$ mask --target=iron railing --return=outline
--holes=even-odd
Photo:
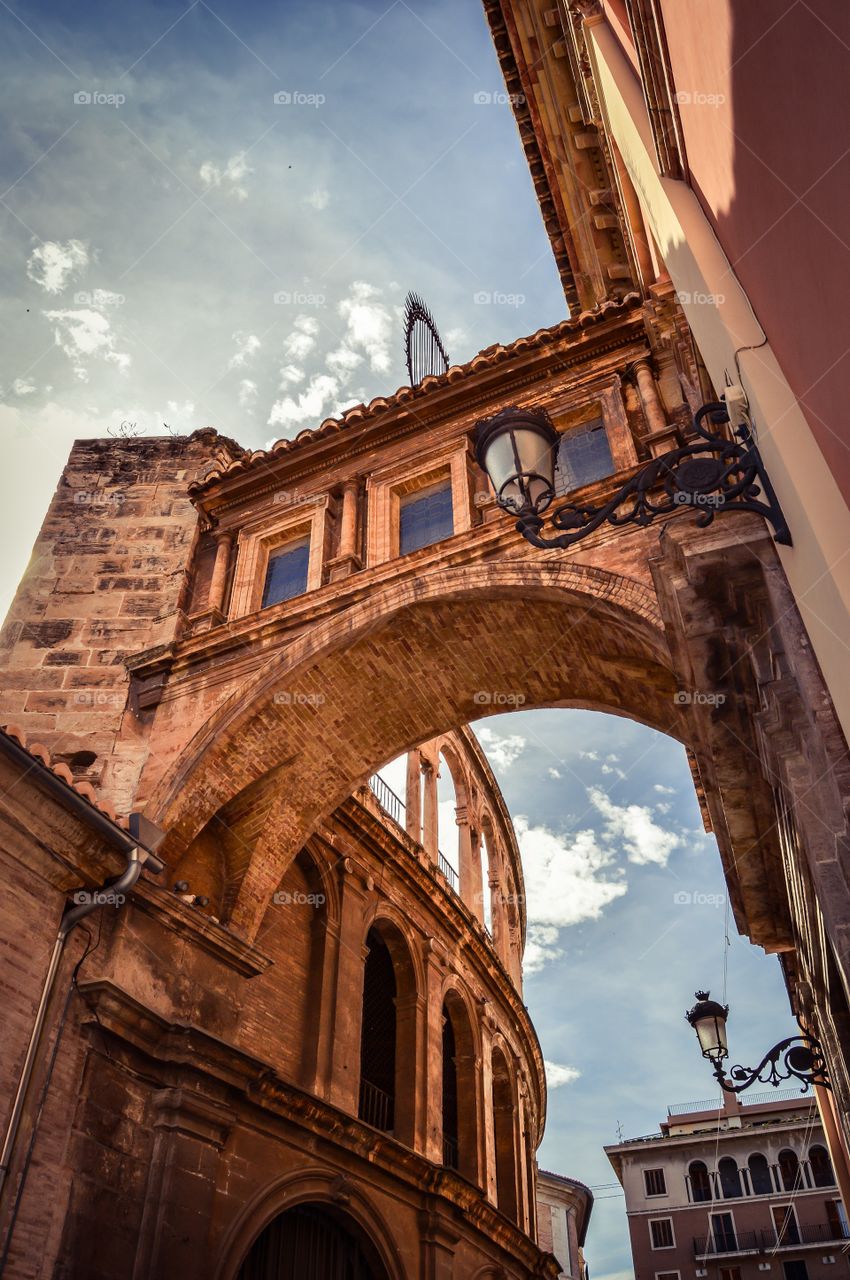
[[[387,1132],[392,1132],[393,1126],[393,1100],[392,1096],[367,1080],[361,1078],[360,1087],[358,1115],[360,1119],[374,1128]]]
[[[743,1103],[744,1108],[756,1105],[796,1099],[800,1100],[802,1105],[811,1106],[813,1100],[801,1098],[799,1090],[793,1089],[778,1090],[749,1095]],[[669,1105],[667,1111],[669,1116],[686,1114],[693,1112],[722,1110],[723,1106],[722,1096],[713,1098]]]
[[[370,787],[376,797],[380,806],[400,827],[404,828],[405,824],[406,805],[388,784],[378,773],[370,777]]]
[[[695,1258],[712,1257],[737,1253],[768,1252],[778,1248],[797,1248],[801,1246],[850,1241],[850,1229],[843,1224],[817,1223],[799,1225],[794,1218],[789,1220],[780,1233],[774,1228],[755,1231],[738,1232],[718,1231],[710,1236],[696,1237],[692,1240]]]
[[[444,855],[438,851],[438,865],[439,869],[445,877],[453,891],[457,893],[459,885],[459,881],[458,874]]]

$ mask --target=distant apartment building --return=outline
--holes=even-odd
[[[538,1170],[536,1181],[538,1245],[543,1250],[554,1254],[560,1267],[560,1280],[587,1280],[588,1273],[584,1257],[584,1244],[593,1205],[593,1195],[589,1188],[577,1180],[544,1170]]]
[[[757,1280],[771,1272],[772,1280],[834,1280],[848,1271],[850,1232],[814,1101],[791,1091],[758,1095],[742,1106],[735,1095],[726,1094],[720,1108],[713,1100],[671,1106],[659,1133],[604,1148],[624,1189],[636,1280]]]

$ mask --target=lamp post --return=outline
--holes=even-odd
[[[598,505],[563,502],[550,513],[555,536],[542,536],[543,516],[555,498],[555,473],[560,436],[543,408],[509,406],[475,425],[476,458],[491,480],[499,506],[516,519],[516,528],[530,544],[542,549],[570,547],[606,523],[613,526],[650,524],[655,518],[686,509],[697,509],[699,527],[710,526],[719,510],[758,513],[770,522],[776,542],[791,546],[791,536],[752,435],[744,423],[735,430],[736,440],[709,429],[707,422],[717,429],[729,420],[726,406],[722,401],[704,404],[694,416],[692,442],[649,461],[633,474],[609,500]]]
[[[812,1083],[831,1088],[820,1042],[813,1036],[802,1034],[782,1040],[770,1049],[756,1068],[735,1065],[726,1072],[722,1063],[729,1057],[726,1029],[729,1007],[711,1000],[709,991],[696,991],[696,1005],[684,1015],[696,1032],[703,1056],[712,1063],[714,1076],[726,1092],[741,1093],[756,1082],[776,1087],[784,1080],[795,1078],[802,1082],[802,1093],[806,1093]]]

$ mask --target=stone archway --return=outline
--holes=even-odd
[[[684,740],[688,724],[674,698],[676,683],[654,596],[639,582],[592,567],[511,560],[437,572],[427,578],[384,589],[291,643],[202,727],[149,797],[147,812],[169,831],[165,856],[178,857],[219,813],[233,831],[245,793],[263,791],[272,779],[276,798],[260,830],[239,841],[252,849],[230,916],[230,925],[250,938],[281,873],[322,817],[335,809],[378,765],[425,739],[510,707],[583,706],[625,715]]]

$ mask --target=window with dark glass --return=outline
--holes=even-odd
[[[309,541],[305,540],[301,542],[289,544],[272,553],[269,558],[261,606],[266,607],[297,596],[306,592],[309,557]]]
[[[674,1247],[672,1220],[669,1218],[650,1220],[650,1227],[652,1246],[655,1249],[670,1248]]]
[[[725,1268],[720,1268],[719,1276],[719,1280],[742,1280],[742,1273],[740,1267],[727,1267]]]
[[[828,1151],[821,1145],[813,1145],[809,1151],[809,1160],[812,1179],[816,1187],[823,1187],[835,1184],[835,1178]]]
[[[785,1149],[779,1153],[778,1161],[781,1181],[784,1190],[789,1191],[799,1189],[802,1185],[801,1171],[798,1157],[792,1149]]]
[[[732,1213],[711,1214],[711,1228],[714,1245],[716,1252],[734,1252],[737,1247],[737,1243]]]
[[[800,1244],[800,1238],[796,1216],[793,1206],[787,1203],[787,1205],[775,1206],[771,1209],[778,1245],[796,1245]]]
[[[664,1171],[663,1167],[644,1170],[644,1175],[645,1187],[647,1196],[666,1195],[666,1184]]]
[[[394,1129],[396,1059],[396,983],[394,966],[389,949],[380,934],[372,927],[367,937],[367,957],[365,962],[361,1030],[361,1060],[359,1118],[376,1128],[388,1132]]]
[[[599,419],[582,424],[563,433],[560,440],[555,475],[556,494],[563,494],[613,473],[614,467],[607,435],[603,421]]]
[[[753,1153],[748,1160],[748,1167],[752,1194],[757,1195],[772,1193],[773,1188],[769,1165],[765,1156],[760,1153]]]
[[[402,556],[420,548],[437,542],[451,536],[454,532],[451,484],[447,482],[443,485],[430,489],[426,492],[415,493],[402,497],[400,505],[399,549]]]
[[[850,1232],[843,1206],[840,1200],[831,1199],[824,1202],[827,1221],[833,1239],[846,1239],[850,1236]]]
[[[735,1160],[730,1157],[723,1157],[718,1164],[718,1172],[722,1196],[726,1198],[734,1198],[741,1197],[743,1193],[740,1174]]]
[[[691,1200],[695,1202],[708,1201],[712,1199],[712,1192],[710,1179],[706,1164],[702,1161],[694,1161],[689,1165],[688,1176]]]

